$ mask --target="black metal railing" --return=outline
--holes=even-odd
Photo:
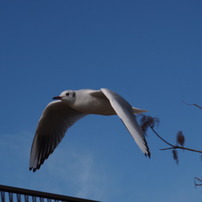
[[[73,197],[62,195],[38,191],[33,190],[25,189],[14,187],[2,185],[0,185],[0,198],[1,202],[54,202],[52,201],[59,202],[99,202],[97,201],[91,200]]]

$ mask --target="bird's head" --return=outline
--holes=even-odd
[[[75,98],[76,98],[76,94],[75,91],[71,90],[68,90],[64,91],[58,96],[53,97],[53,99],[60,100],[69,104],[73,102],[74,102]]]

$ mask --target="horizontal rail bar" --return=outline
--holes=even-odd
[[[38,191],[26,189],[14,187],[2,185],[0,185],[0,191],[2,191],[12,193],[26,195],[37,197],[41,197],[42,198],[58,200],[72,202],[98,202],[98,201],[86,199],[79,198],[56,194],[45,192]]]

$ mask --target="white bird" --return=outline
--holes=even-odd
[[[30,164],[29,166],[30,170],[37,171],[43,163],[54,150],[60,142],[64,136],[68,128],[73,125],[76,121],[89,114],[108,115],[118,115],[123,122],[137,144],[141,150],[146,156],[150,157],[150,152],[145,139],[144,135],[133,114],[137,114],[142,112],[146,112],[146,110],[139,109],[131,106],[126,100],[116,93],[106,88],[103,88],[99,90],[84,89],[75,91],[69,90],[63,91],[60,95],[53,98],[59,100],[50,102],[45,109],[39,121],[38,125],[32,145],[30,156]]]

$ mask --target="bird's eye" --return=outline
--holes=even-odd
[[[66,93],[66,96],[69,96],[69,93]]]

